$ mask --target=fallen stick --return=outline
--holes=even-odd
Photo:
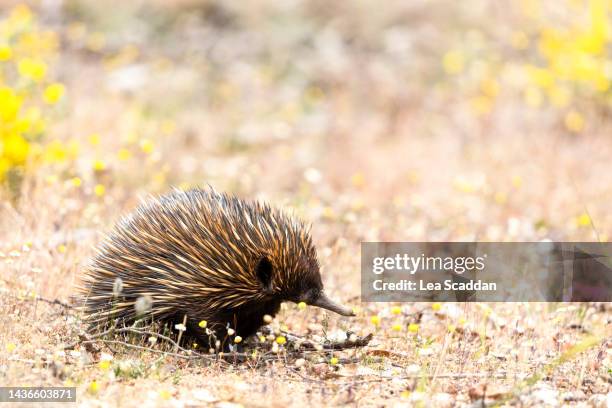
[[[297,350],[342,350],[363,347],[367,346],[373,337],[373,333],[360,337],[351,332],[347,332],[347,338],[342,341],[338,341],[326,340],[322,343],[318,343],[300,336],[287,332],[281,331],[281,333],[289,342],[293,343]],[[273,333],[273,329],[267,327],[262,330],[268,334]],[[356,337],[352,341],[351,339],[352,335]]]

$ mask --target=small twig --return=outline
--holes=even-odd
[[[49,299],[39,296],[35,296],[35,300],[41,301],[49,304],[58,305],[66,309],[73,310],[77,309],[76,308],[75,306],[69,304],[62,301],[58,299]]]
[[[193,356],[185,355],[177,353],[153,349],[153,348],[136,345],[121,341],[115,340],[97,339],[95,340],[89,340],[81,342],[80,344],[90,344],[100,342],[107,344],[113,344],[122,345],[126,347],[156,353],[184,359],[193,360],[201,358],[206,359],[209,357],[203,355]]]
[[[115,328],[111,328],[103,332],[92,335],[88,333],[84,332],[79,335],[81,341],[65,346],[64,349],[73,349],[76,345],[81,344],[88,344],[95,343],[96,339],[102,341],[100,338],[105,336],[111,333],[132,333],[136,334],[154,336],[162,339],[172,344],[175,348],[175,352],[179,350],[189,353],[192,353],[192,351],[182,347],[175,341],[169,337],[161,334],[150,331],[143,330],[131,327],[126,327],[117,329]]]
[[[318,379],[309,377],[301,373],[299,369],[295,368],[291,368],[291,372],[292,371],[300,377],[301,377],[302,380],[310,382],[319,383],[324,383],[325,381]],[[288,377],[288,379],[290,379],[291,380],[292,379]]]
[[[157,337],[162,339],[170,343],[177,348],[182,351],[186,352],[191,353],[192,351],[182,347],[175,341],[171,338],[167,336],[157,333],[150,331],[143,330],[131,328],[121,328],[114,331],[120,333],[125,332],[146,335]]]
[[[71,344],[65,346],[64,349],[74,349],[75,346],[81,344],[91,344],[84,341],[89,341],[105,336],[114,331],[118,320],[115,320],[112,326],[108,329],[102,332],[94,334],[91,334],[85,331],[81,331],[78,335],[80,341],[75,342]]]
[[[25,301],[34,302],[39,301],[53,305],[57,305],[69,310],[76,310],[77,307],[69,304],[58,299],[49,299],[39,296],[38,295],[34,297],[18,296],[8,292],[7,296],[11,297],[20,301]],[[2,281],[7,282],[12,284],[13,283],[2,279]]]
[[[303,337],[288,332],[282,331],[283,336],[287,338],[287,340],[296,344],[298,348],[305,351],[310,350],[317,350],[317,346],[321,346],[323,350],[341,350],[362,347],[367,346],[373,337],[373,333],[368,334],[367,336],[361,337],[358,336],[354,341],[350,341],[351,333],[347,333],[347,339],[342,341],[327,341],[321,344],[316,343]],[[267,328],[268,333],[272,331],[271,328]]]

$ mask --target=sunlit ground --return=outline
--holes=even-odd
[[[138,1],[115,5],[73,0],[18,5],[0,0],[0,256],[1,320],[0,382],[4,385],[75,385],[81,405],[167,405],[212,404],[273,405],[327,404],[461,406],[480,400],[530,406],[569,404],[604,407],[610,400],[612,353],[610,304],[360,304],[360,241],[391,241],[608,241],[612,235],[612,143],[609,119],[612,90],[612,3],[603,0],[495,3],[426,1],[373,3],[284,2]],[[348,329],[360,335],[375,334],[369,347],[330,354],[316,351],[297,361],[280,345],[277,359],[266,361],[255,355],[249,363],[237,365],[191,361],[121,347],[63,350],[79,340],[79,316],[35,298],[70,300],[77,280],[95,245],[120,216],[151,194],[206,184],[246,198],[266,199],[311,223],[328,293],[359,310],[357,318],[344,318],[289,303],[271,327],[314,338],[341,338]]]

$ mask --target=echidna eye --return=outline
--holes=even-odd
[[[255,269],[257,277],[263,286],[267,290],[271,290],[273,266],[267,257],[263,256],[258,262]]]

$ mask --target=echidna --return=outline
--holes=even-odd
[[[303,223],[266,204],[247,201],[211,190],[194,189],[187,191],[174,191],[164,196],[146,202],[120,221],[99,247],[98,252],[86,272],[82,289],[87,320],[94,325],[103,326],[116,319],[129,323],[136,319],[135,303],[138,299],[151,298],[153,302],[150,314],[157,321],[180,323],[187,316],[187,332],[206,345],[210,337],[198,323],[204,321],[217,338],[225,338],[228,327],[244,338],[255,333],[263,324],[264,315],[274,316],[284,301],[301,302],[330,310],[345,316],[354,315],[350,309],[333,302],[325,295],[314,245],[308,231]],[[116,282],[122,282],[121,294],[117,294]]]

